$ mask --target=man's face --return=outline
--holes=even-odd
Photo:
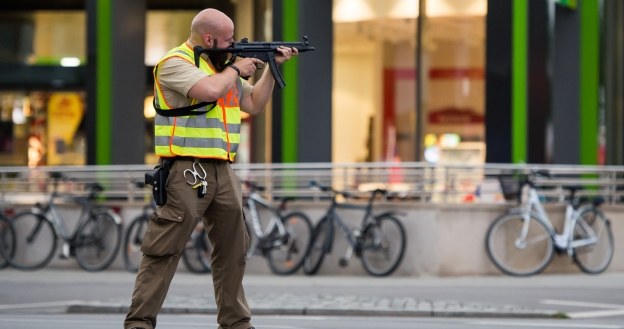
[[[215,36],[213,44],[214,49],[215,48],[226,48],[230,46],[235,42],[234,39],[234,35],[233,31],[229,32],[229,31],[225,33],[219,33],[219,35]]]
[[[212,45],[213,49],[230,47],[234,42],[234,35],[233,31],[225,33],[221,33],[217,36],[214,37]],[[209,58],[211,62],[217,71],[221,72],[227,65],[228,60],[231,58],[231,54],[227,53],[218,53],[214,52],[209,54]]]

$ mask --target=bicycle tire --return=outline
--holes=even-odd
[[[495,220],[490,226],[486,234],[486,248],[488,256],[494,265],[503,273],[512,276],[529,276],[541,273],[552,261],[554,254],[553,232],[541,221],[531,214],[528,224],[528,233],[529,241],[519,241],[518,238],[523,229],[524,221],[523,214],[519,213],[506,213]]]
[[[201,231],[194,232],[189,239],[186,246],[183,251],[182,256],[182,261],[189,272],[196,273],[211,273],[211,264],[210,260],[212,251],[212,246],[203,227],[202,227]]]
[[[305,275],[315,275],[319,270],[322,264],[326,254],[330,251],[334,233],[333,228],[333,224],[329,217],[324,217],[316,224],[312,238],[311,245],[308,253],[304,258],[303,267]]]
[[[10,265],[6,258],[13,258],[15,251],[15,232],[13,226],[11,225],[10,220],[1,214],[0,215],[0,269],[6,268]]]
[[[390,275],[398,268],[402,261],[405,253],[406,245],[406,234],[404,226],[398,218],[390,215],[383,215],[375,218],[375,222],[367,225],[363,232],[363,242],[360,255],[363,266],[367,273],[373,276],[381,277]]]
[[[253,231],[252,224],[245,218],[244,217],[245,230],[248,240],[248,244],[246,250],[246,258],[248,259],[254,256],[254,251],[256,250],[257,246],[255,245],[259,242],[257,242],[257,238],[254,232]]]
[[[572,245],[577,238],[583,239],[587,237],[588,228],[591,228],[596,235],[597,239],[596,243],[590,245],[575,247],[573,254],[573,259],[577,265],[584,273],[591,274],[598,274],[604,272],[610,264],[614,253],[614,240],[610,220],[605,216],[603,212],[595,208],[590,208],[581,213],[574,226]]]
[[[122,228],[121,224],[117,223],[114,217],[107,212],[98,212],[90,215],[89,219],[79,230],[73,242],[73,247],[76,259],[80,267],[85,270],[91,272],[101,271],[109,267],[117,256],[121,243]]]
[[[205,273],[211,273],[211,258],[213,249],[208,237],[205,231],[202,235],[195,240],[197,257],[201,263],[205,268]]]
[[[281,218],[287,233],[283,238],[278,233],[275,237],[279,243],[273,245],[273,247],[265,251],[265,255],[270,268],[274,274],[283,275],[289,275],[294,273],[301,267],[310,248],[313,228],[310,220],[308,216],[301,212],[292,212]],[[275,231],[277,234],[277,227]]]
[[[48,265],[52,260],[57,247],[57,234],[52,223],[43,215],[30,211],[26,211],[18,214],[9,221],[14,230],[15,244],[13,257],[4,259],[14,268],[27,271],[41,269]]]
[[[127,271],[135,273],[138,272],[142,256],[141,247],[144,237],[148,227],[149,217],[148,215],[139,215],[132,221],[128,227],[127,227],[122,250],[123,256],[124,266]]]

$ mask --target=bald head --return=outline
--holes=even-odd
[[[196,15],[192,21],[191,26],[191,32],[190,41],[194,44],[199,45],[203,45],[206,43],[205,36],[209,34],[211,40],[225,37],[229,38],[233,37],[234,25],[232,20],[222,12],[211,8],[203,10]]]

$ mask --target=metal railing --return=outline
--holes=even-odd
[[[323,184],[331,184],[334,188],[347,190],[356,195],[361,194],[364,198],[367,190],[384,187],[392,192],[385,197],[390,200],[424,203],[502,203],[510,200],[505,200],[498,179],[502,175],[527,173],[533,170],[548,170],[552,177],[537,179],[538,190],[548,202],[562,202],[566,196],[565,186],[578,185],[584,187],[577,194],[583,196],[601,196],[610,204],[624,203],[624,166],[525,165],[497,164],[485,164],[480,166],[444,165],[416,162],[384,163],[349,163],[235,164],[234,169],[242,180],[251,180],[266,187],[265,197],[275,200],[288,195],[312,201],[320,200],[327,197],[317,190],[310,188],[310,180],[316,180]],[[43,200],[51,189],[50,172],[60,172],[67,178],[60,182],[59,191],[69,196],[79,196],[88,192],[83,187],[89,183],[97,182],[105,188],[102,197],[103,202],[124,204],[145,203],[150,199],[150,190],[136,184],[144,182],[144,174],[153,167],[145,165],[114,165],[110,166],[64,166],[31,168],[23,167],[0,167],[0,204],[30,204]]]

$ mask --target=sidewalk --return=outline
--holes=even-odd
[[[599,276],[590,276],[582,274],[568,275],[542,275],[527,279],[512,278],[503,276],[438,278],[434,277],[394,277],[382,278],[343,276],[305,276],[299,274],[285,277],[270,275],[246,275],[245,280],[246,294],[253,314],[288,315],[342,315],[480,317],[545,318],[566,317],[566,310],[534,302],[550,296],[556,296],[561,289],[563,296],[569,296],[571,287],[583,286],[589,289],[622,289],[624,285],[624,273],[607,273]],[[119,271],[89,273],[79,270],[62,270],[46,269],[34,272],[23,272],[6,269],[0,272],[0,294],[3,298],[0,307],[4,312],[11,311],[11,304],[26,305],[30,302],[65,301],[65,312],[78,313],[125,313],[129,304],[135,274]],[[161,313],[184,313],[215,314],[216,310],[210,276],[182,273],[177,273]],[[551,290],[545,297],[538,295]]]
[[[512,318],[549,318],[566,317],[564,313],[554,310],[525,308],[512,305],[490,305],[476,302],[466,303],[455,301],[443,301],[421,300],[413,298],[373,298],[348,295],[312,294],[301,295],[289,294],[273,294],[261,296],[248,296],[248,302],[254,315],[302,315],[325,316],[399,316],[422,317],[430,316],[445,317],[475,317],[482,318],[489,317]],[[168,297],[160,313],[187,314],[216,314],[216,306],[213,298],[191,298],[179,297]],[[104,302],[96,302],[68,305],[67,313],[126,313],[128,308],[128,301],[124,300]]]

